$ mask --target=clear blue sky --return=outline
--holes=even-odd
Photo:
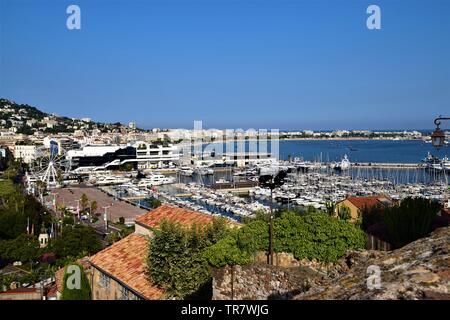
[[[140,127],[181,127],[192,128],[194,120],[203,120],[204,127],[229,128],[328,129],[345,128],[431,128],[434,115],[450,113],[450,0],[330,1],[214,0],[106,1],[96,0],[76,1],[0,0],[0,97],[34,105],[45,111],[73,117],[91,117],[97,121],[120,122],[136,121]],[[369,4],[378,4],[382,11],[382,29],[374,31],[366,29],[366,9]],[[66,9],[69,4],[78,4],[81,8],[82,30],[69,31],[66,27]]]

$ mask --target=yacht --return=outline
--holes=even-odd
[[[189,167],[181,167],[180,170],[180,174],[186,176],[192,176],[194,172],[194,170],[193,170]]]
[[[423,164],[427,170],[440,171],[442,170],[444,165],[445,160],[445,158],[447,162],[448,164],[448,159],[446,158],[445,157],[441,164],[441,162],[440,159],[430,154],[432,153],[428,152],[428,154],[426,158],[422,160]]]
[[[103,177],[99,177],[95,182],[95,184],[100,185],[107,185],[122,184],[130,182],[130,179],[125,177],[115,176],[101,176]]]
[[[335,164],[334,169],[338,171],[342,171],[349,170],[351,166],[351,164],[346,154],[345,154],[343,159],[339,163]]]
[[[139,180],[137,184],[138,187],[145,187],[156,186],[166,184],[174,183],[175,181],[176,180],[172,177],[167,177],[161,174],[151,174],[146,177]]]
[[[212,175],[214,174],[214,170],[212,168],[204,167],[198,167],[195,172],[200,175]]]

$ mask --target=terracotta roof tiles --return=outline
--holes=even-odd
[[[90,263],[102,271],[112,276],[126,286],[139,294],[146,299],[162,299],[164,296],[164,292],[149,281],[146,272],[146,254],[148,246],[148,238],[134,233],[115,243],[94,255],[89,258]]]

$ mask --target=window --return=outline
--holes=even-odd
[[[110,287],[110,279],[106,274],[102,273],[100,275],[100,279],[99,284],[102,288],[103,287],[107,289]]]

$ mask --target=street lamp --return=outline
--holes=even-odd
[[[440,116],[434,120],[435,125],[436,123],[436,128],[434,132],[432,133],[431,137],[432,143],[435,148],[439,149],[444,145],[445,139],[445,135],[443,131],[439,128],[440,123],[441,125],[441,120],[450,120],[450,118],[446,117],[442,117]]]
[[[285,181],[287,175],[286,171],[280,171],[274,175],[274,173],[270,174],[264,174],[259,177],[259,184],[263,187],[269,188],[271,196],[270,203],[270,208],[269,229],[269,257],[268,262],[270,265],[274,265],[273,256],[274,251],[273,238],[273,190],[283,185]]]

